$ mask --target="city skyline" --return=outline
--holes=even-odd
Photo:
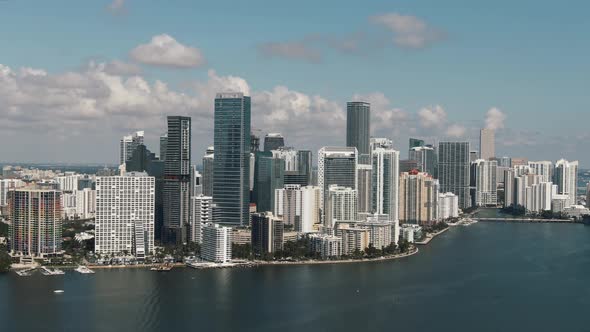
[[[480,128],[496,129],[496,156],[526,157],[532,160],[580,159],[582,166],[590,161],[576,141],[587,137],[584,126],[588,115],[577,110],[587,107],[581,82],[588,52],[582,32],[588,24],[574,6],[561,8],[536,3],[534,9],[522,3],[510,7],[511,11],[490,13],[484,8],[456,8],[455,16],[445,15],[447,9],[422,3],[393,5],[382,1],[344,8],[333,6],[314,8],[314,15],[307,18],[309,3],[286,5],[291,17],[279,14],[286,9],[258,2],[231,4],[235,11],[228,13],[239,25],[242,13],[259,11],[276,18],[247,24],[256,37],[241,41],[232,29],[214,22],[215,14],[229,4],[203,4],[201,10],[191,10],[191,19],[177,6],[156,9],[133,1],[119,1],[116,7],[107,1],[85,4],[38,3],[34,8],[15,1],[1,2],[0,20],[5,26],[0,35],[13,43],[3,51],[0,70],[1,139],[16,139],[23,144],[0,146],[1,162],[47,162],[116,163],[118,159],[105,137],[119,137],[138,130],[145,130],[146,145],[154,147],[165,130],[162,119],[171,114],[193,116],[195,127],[192,154],[202,155],[211,142],[214,93],[230,91],[243,92],[252,98],[253,128],[283,133],[287,145],[316,151],[322,146],[345,146],[345,138],[338,134],[346,127],[346,101],[365,101],[371,103],[373,137],[392,137],[395,149],[407,153],[407,137],[416,137],[432,143],[436,140],[465,140],[477,147]],[[509,24],[514,40],[505,39],[505,30],[491,28],[499,15]],[[550,48],[530,31],[550,36],[569,36],[552,40],[556,45]],[[559,48],[568,48],[572,58],[562,62],[553,58]],[[472,32],[462,29],[474,15],[483,19]],[[398,21],[423,28],[404,33],[395,27]],[[34,17],[37,21],[30,26],[47,26],[46,32],[28,28],[18,29]],[[576,116],[580,121],[555,127],[566,116]],[[65,6],[71,20],[54,20]],[[347,76],[368,77],[372,79],[350,81]],[[146,51],[160,50],[159,56],[146,56]],[[325,16],[336,28],[327,29],[324,23]],[[299,23],[304,16],[309,24],[302,28]],[[239,52],[240,61],[231,58]],[[75,49],[67,41],[76,41]],[[82,23],[88,29],[77,29]],[[520,19],[526,14],[526,24]]]

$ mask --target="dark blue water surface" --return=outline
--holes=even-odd
[[[505,224],[481,222],[467,227],[457,227],[435,239],[416,256],[395,261],[339,265],[262,267],[250,269],[202,270],[176,269],[166,274],[137,269],[99,270],[95,275],[83,275],[69,271],[65,276],[49,277],[38,275],[26,278],[12,273],[0,276],[0,331],[396,331],[590,331],[590,227],[570,224]],[[54,294],[55,289],[64,289],[64,294]]]

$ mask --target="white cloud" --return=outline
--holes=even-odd
[[[464,137],[466,132],[466,128],[464,126],[457,124],[453,124],[448,127],[446,131],[446,135],[450,137],[457,138]]]
[[[185,68],[198,67],[206,63],[205,58],[201,51],[197,48],[183,45],[167,34],[161,34],[152,37],[151,41],[146,44],[142,44],[133,49],[129,54],[132,59],[141,63],[158,66],[163,66]]]
[[[118,60],[113,60],[107,63],[97,63],[92,60],[89,64],[90,67],[95,66],[102,66],[104,71],[109,74],[113,75],[130,76],[142,74],[142,70],[140,66],[134,63],[130,63]]]
[[[317,63],[321,61],[321,56],[320,52],[313,48],[305,41],[298,41],[294,42],[270,42],[259,45],[258,49],[261,54],[268,57],[284,58],[294,60],[298,60],[313,63]]]
[[[502,111],[497,108],[493,107],[486,113],[486,128],[496,130],[504,128],[504,121],[506,120],[506,116]]]
[[[418,111],[419,120],[421,125],[426,128],[439,128],[445,125],[447,120],[447,113],[440,105],[436,105],[431,107],[424,107]]]
[[[442,39],[444,35],[442,32],[430,26],[423,20],[417,17],[409,15],[402,15],[398,13],[385,13],[387,14],[377,15],[370,18],[370,21],[376,24],[384,26],[394,34],[393,40],[396,45],[403,48],[418,49],[426,47]]]

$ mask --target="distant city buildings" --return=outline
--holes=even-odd
[[[130,158],[133,152],[137,146],[144,143],[144,131],[138,131],[130,135],[123,136],[120,141],[119,158],[119,164],[122,165]]]

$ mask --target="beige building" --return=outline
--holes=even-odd
[[[438,206],[439,182],[430,175],[426,173],[415,171],[401,173],[399,190],[400,188],[399,218],[402,223],[406,223],[424,225],[430,225],[438,222]]]

